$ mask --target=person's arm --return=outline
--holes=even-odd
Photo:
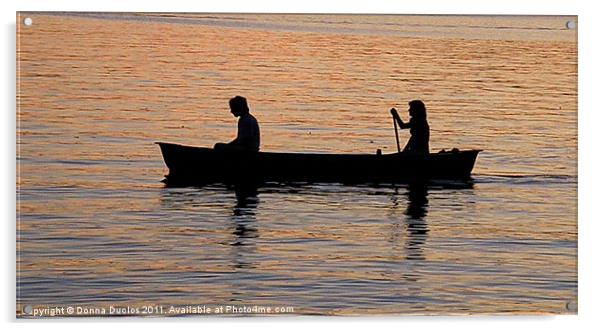
[[[228,143],[228,145],[237,145],[240,143],[241,135],[241,128],[242,124],[240,118],[237,125],[237,134],[236,138]]]
[[[242,148],[248,149],[252,149],[256,148],[254,141],[254,134],[257,130],[255,128],[256,124],[250,116],[244,116],[239,120],[237,137],[232,143]]]
[[[391,111],[391,113],[394,119],[397,123],[400,129],[404,129],[411,128],[411,124],[408,122],[409,123],[404,123],[397,112],[398,111],[394,108],[392,108]]]

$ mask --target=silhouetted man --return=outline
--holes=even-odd
[[[239,117],[237,137],[232,141],[226,144],[224,143],[218,143],[213,147],[216,149],[229,149],[236,150],[255,151],[255,152],[259,151],[260,141],[260,132],[257,120],[249,113],[249,109],[246,98],[241,96],[237,96],[229,100],[231,112],[235,117]]]

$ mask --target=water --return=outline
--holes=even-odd
[[[159,305],[249,305],[294,307],[294,314],[340,314],[574,313],[566,305],[577,300],[577,93],[576,31],[565,29],[566,21],[576,17],[275,15],[30,13],[18,18],[32,17],[32,26],[18,25],[18,135],[17,314],[25,304],[35,307],[78,305],[88,307]],[[262,129],[262,151],[353,153],[393,152],[395,140],[388,109],[395,106],[406,120],[407,100],[423,99],[429,112],[432,150],[455,147],[484,149],[476,163],[472,187],[435,185],[425,189],[405,186],[271,185],[245,195],[220,185],[197,188],[166,188],[160,181],[167,172],[155,140],[202,146],[230,140],[235,134],[236,121],[228,112],[227,100],[235,95],[245,95]]]

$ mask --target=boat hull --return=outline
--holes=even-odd
[[[455,179],[464,180],[469,179],[479,150],[434,153],[427,156],[420,156],[401,153],[379,155],[363,154],[319,154],[228,151],[158,142],[162,152],[165,163],[170,170],[164,181],[170,184],[246,183],[289,182],[385,183],[395,183],[433,179]]]

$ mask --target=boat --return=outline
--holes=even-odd
[[[294,183],[342,183],[346,184],[357,183],[403,183],[434,179],[469,180],[478,154],[482,150],[459,150],[443,151],[426,155],[415,155],[404,153],[381,154],[379,150],[376,154],[334,154],[257,152],[237,151],[188,146],[173,143],[157,142],[160,147],[164,161],[169,170],[164,180],[165,184],[182,185],[201,185],[213,183],[235,184],[240,183],[262,184],[271,182]]]

